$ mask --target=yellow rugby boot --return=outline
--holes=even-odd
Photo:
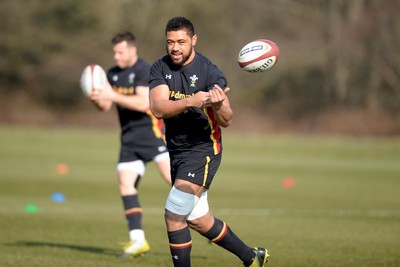
[[[265,265],[268,261],[269,255],[267,250],[263,248],[255,247],[253,250],[255,254],[255,258],[254,256],[253,261],[250,265],[243,265],[246,267],[261,267]]]
[[[144,240],[144,242],[140,243],[129,241],[124,247],[124,252],[121,254],[117,256],[121,258],[129,257],[133,257],[142,256],[146,254],[146,253],[150,251],[150,247],[148,242],[146,241],[148,240]]]

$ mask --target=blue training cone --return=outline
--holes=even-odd
[[[57,193],[53,193],[52,196],[52,201],[55,202],[63,202],[65,201],[65,197],[62,193],[56,192]]]

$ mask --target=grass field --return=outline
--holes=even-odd
[[[223,163],[209,193],[209,201],[214,215],[226,221],[235,232],[248,244],[266,246],[272,255],[268,266],[296,267],[361,266],[400,266],[400,139],[353,139],[334,137],[283,136],[271,135],[243,135],[231,133],[229,129],[225,131]],[[115,167],[119,143],[117,130],[54,128],[25,128],[0,126],[0,266],[97,266],[172,266],[163,218],[163,208],[169,189],[158,175],[153,164],[149,164],[146,175],[140,186],[142,204],[144,208],[144,225],[152,250],[147,256],[134,259],[118,259],[114,256],[120,251],[119,242],[127,241],[127,228],[122,211],[122,203],[118,195]],[[192,266],[242,266],[241,262],[234,256],[215,245],[209,245],[204,238],[193,232]],[[69,172],[64,174],[57,172],[58,163],[69,166]],[[292,187],[285,187],[282,182],[289,176],[294,183]],[[58,202],[52,197],[57,191],[66,198]]]

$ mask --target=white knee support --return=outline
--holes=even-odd
[[[207,190],[205,193],[204,191],[196,205],[192,211],[189,215],[187,219],[188,221],[194,220],[203,216],[209,211],[209,208],[207,196]]]
[[[165,208],[169,211],[179,215],[185,215],[185,216],[190,214],[199,200],[199,199],[200,198],[195,195],[184,192],[177,189],[173,186],[171,190],[167,199]]]
[[[117,168],[117,170],[118,172],[123,171],[133,171],[140,175],[140,176],[144,176],[145,170],[145,166],[143,161],[141,160],[135,160],[137,161],[128,162],[124,162],[118,163]]]

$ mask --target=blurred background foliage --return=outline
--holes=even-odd
[[[110,40],[117,31],[130,30],[137,36],[140,56],[151,63],[165,54],[164,30],[166,22],[173,16],[185,16],[193,21],[199,38],[197,51],[206,55],[222,69],[230,83],[232,104],[240,109],[246,120],[251,117],[259,123],[265,118],[294,122],[323,114],[330,114],[328,118],[340,113],[344,119],[349,112],[362,111],[366,120],[375,118],[378,123],[388,121],[389,132],[400,133],[399,117],[400,105],[400,20],[396,18],[400,7],[400,1],[392,0],[323,0],[256,0],[252,1],[240,0],[113,0],[59,0],[55,1],[37,0],[0,0],[0,122],[25,121],[34,117],[53,118],[58,121],[92,109],[91,105],[83,96],[79,87],[79,78],[86,64],[97,63],[108,69],[113,63]],[[281,56],[276,66],[267,72],[255,74],[246,73],[239,68],[236,60],[240,48],[250,41],[261,38],[272,40],[280,46]]]

